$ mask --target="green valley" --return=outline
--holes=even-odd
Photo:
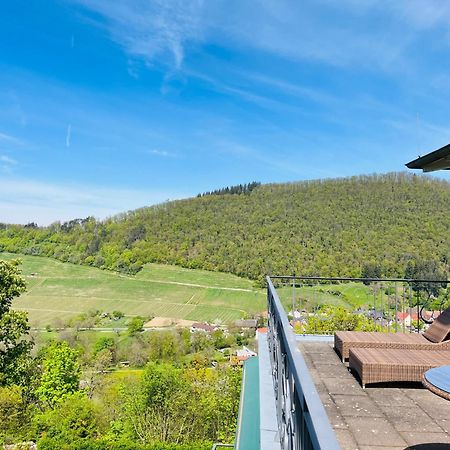
[[[123,312],[126,318],[132,316],[155,317],[164,317],[197,321],[213,321],[218,320],[225,323],[265,310],[265,296],[263,291],[254,287],[251,281],[232,275],[148,263],[137,276],[126,275],[94,268],[60,262],[49,258],[5,253],[0,253],[0,259],[9,260],[19,258],[23,261],[22,271],[28,287],[27,292],[14,301],[14,308],[28,311],[31,325],[35,327],[43,327],[94,310],[110,313],[116,310]],[[114,327],[124,323],[111,321],[104,326]]]

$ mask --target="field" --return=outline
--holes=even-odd
[[[342,307],[350,311],[359,310],[367,310],[374,309],[380,311],[389,311],[392,315],[395,310],[395,304],[397,300],[397,306],[401,312],[408,306],[411,300],[409,296],[408,291],[401,283],[397,284],[387,282],[382,285],[378,283],[370,285],[365,285],[360,282],[343,282],[335,284],[325,284],[307,285],[298,283],[293,294],[292,286],[284,284],[278,286],[277,291],[286,311],[291,311],[294,302],[294,309],[312,312],[322,305],[331,305],[337,307]]]
[[[353,282],[348,282],[340,284],[303,285],[295,288],[294,300],[295,308],[300,310],[304,308],[310,310],[315,307],[324,304],[343,307],[350,310],[361,308],[371,308],[374,304],[377,306],[381,304],[380,290],[375,299],[372,288],[361,283]],[[292,309],[292,287],[286,285],[276,288],[282,302],[286,309]]]
[[[136,276],[127,276],[94,268],[63,263],[49,258],[0,253],[0,259],[9,260],[17,258],[22,260],[22,271],[28,286],[27,292],[13,302],[14,309],[28,311],[30,322],[33,327],[43,327],[57,320],[64,320],[92,310],[110,313],[115,310],[120,310],[128,317],[139,315],[146,317],[158,316],[199,321],[213,321],[217,319],[225,323],[265,309],[265,292],[254,287],[251,281],[227,274],[153,264],[149,264]],[[118,325],[112,321],[109,326],[113,327]]]

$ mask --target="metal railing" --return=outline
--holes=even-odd
[[[398,318],[414,308],[418,322],[427,303],[439,303],[442,296],[441,308],[449,298],[448,291],[443,290],[449,285],[450,281],[444,280],[354,278],[277,276],[267,277],[268,317],[268,341],[275,395],[281,450],[340,449],[339,445],[309,372],[305,361],[299,349],[294,332],[273,283],[277,283],[284,291],[283,304],[292,308],[292,315],[299,313],[300,319],[305,321],[318,318],[311,310],[317,307],[316,312],[319,316],[324,301],[339,298],[344,302],[352,299],[344,297],[349,293],[344,289],[359,287],[359,303],[364,304],[364,311],[359,311],[358,315],[365,316],[364,326],[373,325],[374,330],[393,331],[413,331],[412,326],[405,328],[405,322],[399,323]],[[366,319],[373,318],[373,324]]]
[[[448,304],[449,296],[445,288],[449,284],[449,280],[433,280],[394,278],[359,278],[296,276],[272,276],[271,279],[276,286],[283,305],[288,308],[288,314],[297,333],[318,334],[331,334],[338,330],[352,329],[333,324],[334,315],[332,310],[341,305],[349,313],[348,318],[359,319],[363,331],[401,331],[405,332],[418,331],[424,324],[429,323],[436,318],[436,314]],[[327,321],[330,325],[327,329]]]
[[[280,436],[281,450],[300,450],[319,449],[336,450],[340,448],[322,403],[297,344],[294,334],[290,327],[287,317],[270,277],[267,277],[268,313],[268,340],[276,402],[277,417]]]

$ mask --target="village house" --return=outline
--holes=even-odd
[[[211,333],[216,330],[218,329],[218,327],[207,323],[203,323],[197,322],[191,325],[190,329],[191,333],[198,332]]]
[[[248,348],[244,346],[243,347],[243,348],[236,351],[236,354],[230,356],[230,363],[235,366],[238,366],[236,365],[242,366],[245,361],[252,357],[257,356],[257,353],[254,352]]]
[[[257,320],[255,319],[239,319],[241,320],[236,320],[235,323],[234,323],[237,328],[246,329],[255,329],[256,331],[257,325]]]

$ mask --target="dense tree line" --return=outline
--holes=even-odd
[[[247,184],[241,184],[223,188],[205,192],[197,195],[199,197],[210,195],[235,195],[248,194],[262,184],[259,182],[252,182]]]
[[[53,257],[64,261],[131,273],[139,271],[146,262],[158,262],[232,273],[260,281],[266,273],[336,276],[360,276],[376,267],[376,273],[385,276],[403,276],[410,260],[434,260],[444,272],[448,271],[450,256],[450,184],[445,181],[403,173],[387,174],[283,184],[260,185],[246,195],[209,195],[183,200],[169,202],[124,213],[100,222],[91,217],[43,227],[8,225],[0,225],[0,250]]]
[[[325,304],[315,311],[315,315],[308,318],[306,325],[293,327],[295,331],[310,334],[331,334],[338,330],[359,331],[382,331],[382,327],[379,325],[375,325],[373,321],[363,314],[356,314],[349,311],[344,308]]]

